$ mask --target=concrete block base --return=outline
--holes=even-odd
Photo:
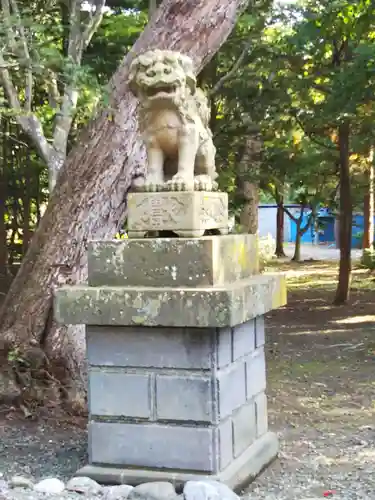
[[[191,480],[213,479],[224,483],[232,489],[237,490],[248,484],[266,467],[277,457],[279,446],[278,437],[272,432],[267,432],[246,449],[240,456],[230,463],[228,467],[216,474],[210,474],[194,473],[189,471],[179,470],[113,467],[109,465],[87,465],[77,471],[76,476],[82,476],[89,477],[102,484],[129,484],[135,486],[142,483],[156,481],[169,481],[178,488],[182,487],[185,482]]]

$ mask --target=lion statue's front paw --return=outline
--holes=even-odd
[[[166,186],[167,184],[167,189],[171,191],[193,191],[194,189],[194,181],[191,180],[179,174],[175,174],[171,180],[167,181]]]
[[[211,177],[208,175],[199,175],[194,178],[194,190],[199,191],[215,191],[218,189],[218,185],[216,181],[213,181]]]

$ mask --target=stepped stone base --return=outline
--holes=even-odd
[[[142,483],[156,481],[169,481],[177,487],[181,487],[184,483],[190,480],[201,480],[208,479],[220,481],[235,490],[241,488],[249,483],[266,467],[276,458],[279,447],[279,443],[276,434],[268,432],[250,446],[241,456],[233,461],[225,470],[215,474],[203,474],[188,472],[177,470],[152,470],[144,468],[126,468],[109,466],[93,465],[87,465],[77,471],[74,476],[89,477],[95,480],[101,484],[130,484],[134,486]]]
[[[280,275],[258,275],[247,279],[243,279],[231,284],[213,287],[155,287],[105,286],[95,287],[83,285],[61,287],[55,294],[55,316],[57,321],[67,324],[108,325],[128,325],[190,327],[211,327],[234,326],[286,304],[285,277]]]
[[[89,438],[89,465],[76,473],[110,484],[137,484],[148,481],[167,480],[179,485],[189,479],[215,478],[235,489],[253,479],[278,453],[278,438],[269,431],[267,413],[264,315],[269,311],[286,303],[285,277],[278,275],[258,275],[257,241],[250,235],[230,235],[184,240],[163,239],[89,243],[89,284],[58,289],[55,296],[55,316],[59,322],[67,324],[85,324],[88,368]],[[138,269],[141,286],[137,286],[134,265]]]
[[[258,243],[256,235],[231,234],[222,237],[210,236],[195,239],[189,238],[148,238],[117,240],[93,241],[89,243],[88,262],[88,282],[91,287],[105,286],[162,287],[175,287],[218,286],[232,283],[259,273],[258,256]]]

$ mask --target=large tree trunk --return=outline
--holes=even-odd
[[[339,145],[340,167],[340,206],[339,229],[340,260],[339,269],[339,275],[334,304],[339,305],[346,303],[348,299],[349,295],[351,272],[351,250],[352,228],[352,203],[350,177],[349,148],[350,128],[349,123],[346,122],[339,126]]]
[[[70,375],[81,373],[84,356],[84,340],[81,328],[61,328],[52,323],[52,300],[54,289],[64,284],[70,284],[86,280],[86,243],[89,238],[112,238],[124,221],[126,214],[126,197],[135,169],[144,163],[145,155],[138,137],[136,114],[136,100],[129,91],[127,85],[129,65],[137,54],[151,48],[169,49],[181,51],[193,57],[198,72],[217,51],[230,33],[235,24],[238,12],[248,5],[248,0],[165,0],[119,68],[110,83],[111,93],[111,108],[101,111],[79,138],[77,145],[69,155],[57,183],[47,209],[31,242],[27,253],[0,312],[0,322],[2,326],[2,337],[6,344],[18,345],[25,351],[30,345],[41,346],[49,357],[61,357],[69,362]]]
[[[284,216],[283,203],[283,199],[277,203],[276,226],[276,244],[275,255],[279,258],[286,256],[284,249]]]
[[[373,248],[374,236],[374,211],[375,213],[374,204],[374,164],[373,166],[374,157],[373,149],[370,155],[369,162],[368,185],[367,192],[364,199],[364,230],[362,246],[363,249]]]

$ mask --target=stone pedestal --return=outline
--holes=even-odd
[[[89,374],[89,464],[76,474],[91,477],[103,483],[139,483],[156,480],[166,480],[176,483],[204,477],[215,478],[234,488],[254,478],[278,453],[278,439],[267,426],[266,377],[264,346],[264,313],[286,303],[284,276],[258,275],[257,239],[250,235],[207,236],[199,239],[141,239],[90,242],[88,260],[89,282],[87,286],[65,287],[57,291],[55,302],[56,320],[68,324],[86,324]]]
[[[175,191],[171,192],[142,192],[128,193],[128,234],[129,238],[142,237],[151,231],[171,231],[182,237],[202,237],[207,229],[222,234],[228,234],[228,193],[218,192],[190,191]]]

